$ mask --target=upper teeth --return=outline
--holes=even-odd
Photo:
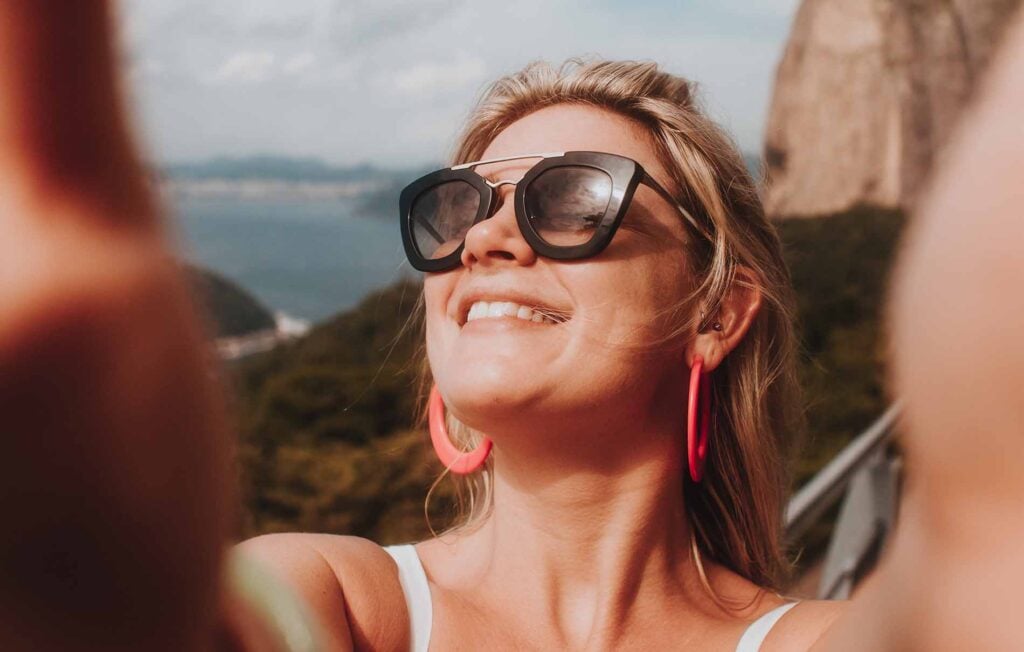
[[[484,318],[513,317],[539,323],[555,323],[552,319],[526,306],[510,302],[496,302],[476,301],[471,305],[466,322]]]

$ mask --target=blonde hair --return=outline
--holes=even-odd
[[[554,104],[581,104],[608,110],[632,120],[649,134],[658,158],[671,177],[677,200],[701,221],[710,232],[707,240],[694,239],[688,256],[697,285],[693,294],[670,309],[681,318],[675,338],[693,337],[703,314],[711,315],[730,288],[741,281],[735,273],[742,266],[762,294],[762,307],[743,340],[712,374],[713,408],[709,455],[703,481],[697,485],[685,479],[686,508],[695,537],[695,553],[723,565],[760,586],[778,589],[788,568],[782,549],[782,509],[786,487],[784,455],[803,422],[795,370],[795,343],[791,284],[776,232],[765,217],[756,186],[740,154],[727,135],[697,108],[691,82],[660,70],[656,64],[641,62],[582,61],[573,59],[559,67],[537,62],[488,86],[456,144],[453,165],[478,159],[498,133],[525,115]],[[463,510],[459,522],[464,528],[484,519],[492,502],[493,461],[489,461],[482,470],[470,476],[453,477]],[[458,446],[474,448],[482,436],[449,417],[449,433]],[[424,360],[424,388],[429,388],[430,372]]]

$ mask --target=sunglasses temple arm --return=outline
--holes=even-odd
[[[713,239],[708,232],[699,225],[694,217],[666,190],[644,170],[641,182],[650,187],[671,205],[675,207],[697,232],[709,240]]]

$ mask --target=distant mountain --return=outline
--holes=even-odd
[[[234,181],[241,180],[271,180],[301,182],[358,182],[387,180],[404,173],[397,171],[382,169],[366,163],[352,166],[335,166],[316,158],[298,158],[269,155],[236,158],[219,157],[204,161],[177,163],[162,166],[161,170],[164,176],[176,180],[200,180],[213,179]]]
[[[361,195],[359,210],[360,215],[382,219],[398,219],[399,199],[402,189],[411,182],[428,173],[441,168],[442,164],[432,164],[395,173],[393,177],[375,189],[366,192]]]

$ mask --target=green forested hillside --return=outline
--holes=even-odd
[[[417,307],[419,284],[405,281],[368,297],[357,307],[315,328],[309,335],[272,352],[242,361],[235,369],[239,422],[242,433],[241,470],[247,510],[241,534],[288,530],[309,530],[356,534],[388,543],[428,536],[424,507],[426,493],[442,468],[433,458],[425,430],[416,426],[418,357],[422,338]],[[809,432],[806,449],[793,466],[798,482],[814,471],[849,439],[873,420],[885,406],[880,383],[882,362],[878,318],[886,276],[903,220],[899,214],[865,208],[826,218],[781,222],[779,226],[798,293],[803,348],[801,374],[807,393]],[[451,495],[446,483],[440,484],[431,502],[435,527],[443,525]]]
[[[798,297],[798,322],[803,350],[800,372],[807,407],[808,431],[803,452],[794,464],[795,481],[799,484],[831,458],[851,436],[861,431],[880,415],[886,404],[882,383],[884,360],[880,321],[888,275],[905,221],[899,212],[862,207],[840,214],[823,218],[786,220],[778,224]]]
[[[415,359],[421,347],[422,333],[416,310],[420,284],[406,280],[367,297],[357,307],[317,326],[306,336],[270,352],[241,361],[234,369],[242,440],[241,471],[246,509],[243,534],[288,530],[310,530],[357,534],[391,542],[425,535],[424,499],[430,484],[443,469],[433,459],[423,431],[415,429],[418,377]],[[432,503],[437,524],[443,524],[448,495],[443,488]]]

